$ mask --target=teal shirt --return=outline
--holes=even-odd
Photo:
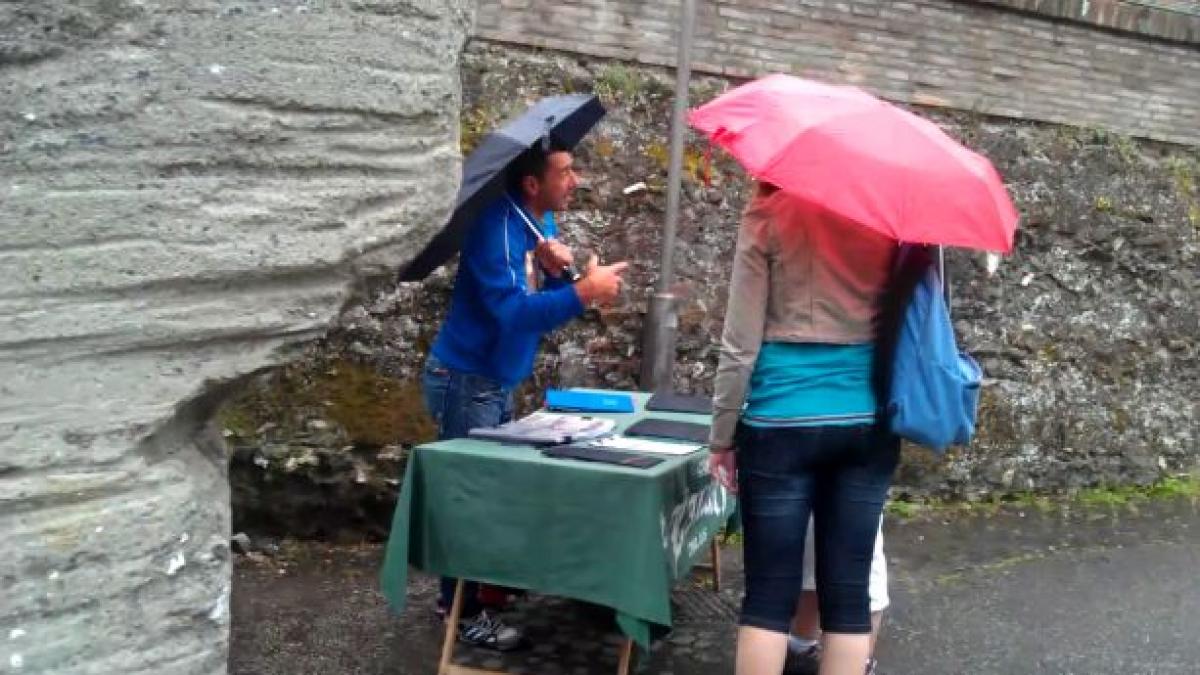
[[[804,426],[869,424],[875,421],[877,404],[871,378],[874,347],[871,343],[845,345],[835,344],[768,342],[763,344],[752,373],[743,421],[753,426]]]

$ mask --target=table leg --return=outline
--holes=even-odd
[[[465,582],[460,578],[457,583],[451,610],[446,622],[446,631],[437,675],[504,675],[502,671],[494,671],[477,669],[459,665],[452,663],[454,645],[456,640],[458,623],[461,617]]]
[[[619,665],[618,666],[618,675],[629,675],[633,656],[634,644],[633,640],[627,638],[621,648]]]
[[[721,588],[721,570],[720,549],[717,536],[714,536],[711,541],[710,550],[712,565],[712,572],[713,588],[714,592],[720,592]]]
[[[446,621],[446,628],[437,675],[496,675],[502,671],[496,671],[483,670],[452,664],[453,651],[457,633],[457,628],[461,615],[463,601],[464,581],[460,578],[457,582],[450,613]],[[634,640],[627,638],[621,647],[618,668],[618,675],[629,675],[633,659],[634,647]]]
[[[462,609],[464,585],[464,581],[460,578],[456,584],[455,592],[450,613],[446,620],[446,627],[441,656],[439,663],[438,675],[449,675],[450,671],[454,645],[456,640],[458,626]]]
[[[715,536],[710,542],[709,549],[710,558],[709,562],[698,562],[694,565],[695,569],[703,570],[711,576],[713,592],[719,592],[721,586],[720,579],[721,575],[720,552],[719,544]]]

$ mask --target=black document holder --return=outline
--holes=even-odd
[[[647,402],[646,409],[652,411],[703,414],[707,415],[712,413],[712,397],[668,392],[657,392]]]
[[[645,437],[685,441],[703,444],[709,442],[710,432],[710,425],[657,418],[646,418],[639,421],[624,431],[624,436]]]

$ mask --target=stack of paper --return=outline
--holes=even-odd
[[[540,411],[524,418],[503,424],[497,427],[470,429],[469,437],[503,442],[539,445],[552,444],[562,444],[597,438],[611,433],[615,425],[613,420],[572,415],[558,414]]]

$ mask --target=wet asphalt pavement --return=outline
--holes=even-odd
[[[884,675],[1086,674],[1109,675],[1200,674],[1200,506],[1184,499],[1130,507],[1057,509],[1047,512],[1017,507],[889,521],[885,527],[893,599],[877,655]],[[381,547],[292,544],[275,556],[238,556],[235,570],[230,668],[231,675],[429,675],[434,673],[441,643],[440,627],[432,610],[435,584],[428,576],[413,575],[408,612],[392,615],[377,588]],[[458,662],[488,668],[504,668],[515,675],[584,675],[615,672],[620,641],[609,610],[563,599],[532,595],[504,618],[526,628],[534,646],[507,656],[458,647]],[[734,619],[741,590],[739,547],[725,547],[726,588],[716,595],[699,580],[681,583],[675,591],[676,629],[637,661],[640,672],[667,675],[727,675],[733,672]]]

